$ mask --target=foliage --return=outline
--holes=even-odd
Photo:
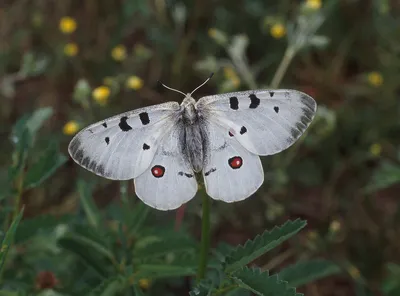
[[[301,295],[311,283],[320,295],[399,295],[399,239],[400,207],[398,201],[398,187],[400,182],[399,123],[399,6],[393,1],[327,1],[254,0],[232,1],[189,0],[179,1],[70,1],[54,6],[49,0],[28,2],[15,0],[2,5],[0,31],[0,134],[0,216],[2,245],[0,251],[0,295],[231,295]],[[265,184],[254,196],[239,204],[213,203],[210,212],[212,234],[205,279],[196,280],[202,247],[199,242],[200,214],[199,197],[175,213],[161,213],[149,208],[134,197],[131,182],[113,182],[99,178],[78,168],[67,155],[67,144],[79,129],[101,119],[138,107],[179,99],[174,92],[156,88],[158,80],[185,92],[193,89],[211,72],[215,73],[213,79],[195,93],[199,97],[215,93],[260,88],[292,88],[311,94],[318,101],[318,113],[306,135],[287,151],[262,159],[265,173]]]

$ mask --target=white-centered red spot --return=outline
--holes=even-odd
[[[239,156],[235,156],[231,158],[228,161],[229,166],[233,169],[238,169],[242,166],[243,162],[242,158]]]
[[[165,173],[165,169],[164,167],[160,165],[157,165],[152,167],[151,171],[154,177],[159,178],[163,177],[164,173]]]

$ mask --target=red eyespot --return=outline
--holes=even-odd
[[[233,169],[238,169],[242,166],[243,162],[242,158],[238,156],[233,156],[235,157],[230,158],[228,161],[229,166]]]
[[[232,137],[234,136],[230,130],[229,132],[229,136]]]
[[[164,173],[165,173],[165,169],[164,167],[160,165],[155,165],[157,166],[152,167],[151,171],[154,177],[159,178],[163,177]]]

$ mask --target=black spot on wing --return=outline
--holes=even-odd
[[[275,105],[274,110],[277,114],[279,112],[279,108],[280,107],[276,106]]]
[[[101,124],[103,125],[102,126],[105,128],[107,128],[107,123],[105,122]]]
[[[150,146],[145,143],[143,145],[143,150],[149,150],[150,148]]]
[[[181,171],[182,172],[178,172],[178,175],[181,176],[186,176],[188,178],[192,178],[193,176],[193,174],[187,173],[185,173]]]
[[[273,97],[274,96],[274,92],[273,91],[269,91],[270,97]]]
[[[230,108],[234,110],[238,110],[239,107],[238,102],[239,104],[238,99],[237,97],[231,97],[229,98],[230,102]]]
[[[109,137],[105,137],[105,141],[107,145],[109,144],[110,140],[110,138]]]
[[[253,94],[250,94],[249,97],[251,101],[250,106],[249,104],[249,108],[254,109],[258,107],[260,103],[260,99],[255,96],[257,95]]]
[[[247,132],[247,128],[244,126],[242,126],[240,132],[241,136],[242,135]]]
[[[119,126],[122,131],[126,132],[132,129],[132,128],[127,122],[128,117],[126,116],[122,116],[124,117],[121,117],[120,121]]]
[[[203,175],[208,176],[212,173],[216,171],[216,168],[212,168],[208,171],[204,173],[206,174]]]
[[[147,112],[143,112],[139,114],[139,117],[143,125],[146,125],[150,123],[150,120]]]

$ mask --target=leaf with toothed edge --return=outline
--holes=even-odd
[[[280,279],[288,282],[291,286],[298,287],[308,283],[331,275],[338,274],[340,270],[339,266],[330,261],[323,259],[316,259],[312,260],[306,261],[301,261],[295,264],[289,266],[281,270],[278,275]]]
[[[276,226],[270,231],[266,231],[261,235],[256,236],[254,240],[248,240],[244,246],[240,245],[228,254],[225,258],[225,272],[230,273],[249,263],[280,244],[291,237],[306,226],[307,222],[303,220],[297,219],[293,221],[289,220],[280,227]]]
[[[296,293],[296,288],[289,286],[287,282],[278,279],[278,275],[269,275],[268,271],[263,272],[258,268],[251,268],[245,267],[235,272],[231,277],[234,281],[241,287],[251,291],[255,294],[261,296],[304,296],[300,293]]]

